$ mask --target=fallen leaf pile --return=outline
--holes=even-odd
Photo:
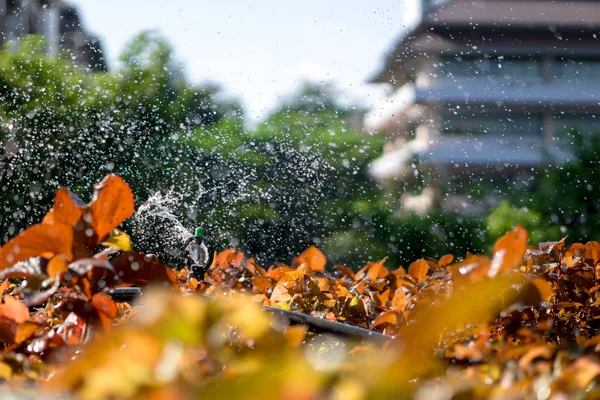
[[[218,253],[203,281],[190,277],[187,269],[170,269],[153,256],[134,252],[128,236],[116,228],[134,213],[133,195],[125,181],[111,174],[95,187],[94,199],[86,205],[65,188],[59,190],[53,207],[39,225],[31,226],[0,248],[0,341],[0,375],[5,393],[16,396],[51,395],[91,399],[120,398],[337,398],[344,399],[401,398],[433,399],[474,398],[600,398],[600,242],[566,244],[564,240],[539,244],[538,250],[527,246],[527,232],[518,226],[497,241],[491,258],[468,253],[464,258],[419,259],[405,267],[387,268],[384,260],[371,262],[358,271],[330,262],[317,247],[311,246],[288,265],[278,264],[264,268],[234,248]],[[309,331],[306,325],[291,326],[263,309],[265,305],[369,329],[391,336],[385,344],[345,339]],[[126,286],[145,287],[142,297],[133,304],[112,301],[106,290]]]

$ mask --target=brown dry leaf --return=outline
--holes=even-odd
[[[493,250],[494,256],[487,276],[493,277],[502,271],[517,267],[521,262],[527,248],[528,233],[522,226],[518,225],[512,230],[496,241]]]
[[[102,242],[109,235],[111,231],[117,227],[134,213],[134,197],[129,185],[118,175],[110,174],[103,179],[100,183],[94,185],[94,196],[88,206],[93,215],[92,226],[99,242]]]
[[[429,265],[426,260],[420,259],[410,264],[408,270],[408,274],[418,282],[420,282],[427,273],[429,268]]]
[[[277,283],[272,292],[270,299],[271,303],[287,302],[291,301],[294,293],[302,292],[302,284],[304,277],[302,273],[295,270],[290,271],[285,273],[281,279]]]
[[[73,231],[71,227],[64,224],[57,223],[53,224],[43,224],[33,225],[19,234],[0,248],[0,269],[4,269],[24,260],[49,252],[55,254],[64,254],[68,260],[72,260]]]
[[[198,287],[200,283],[195,277],[190,277],[187,282],[188,284],[188,286],[192,292],[196,292]]]
[[[297,265],[303,264],[307,264],[313,271],[318,272],[324,272],[327,261],[326,257],[317,247],[313,245],[300,254],[297,258]]]
[[[123,252],[113,259],[111,263],[115,270],[116,274],[108,273],[107,280],[110,283],[116,283],[120,284],[127,283],[141,286],[145,286],[153,282],[163,282],[168,283],[174,287],[178,287],[177,281],[173,272],[169,268],[154,257],[150,255],[146,255],[134,252]]]
[[[402,288],[398,288],[395,292],[392,298],[391,305],[391,309],[397,312],[403,312],[406,308],[408,301],[403,289]]]
[[[563,238],[559,241],[552,241],[539,243],[538,247],[542,252],[546,254],[550,254],[555,251],[560,252],[564,249],[564,243],[566,239],[566,238],[567,237]]]

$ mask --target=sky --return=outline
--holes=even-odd
[[[164,36],[175,50],[175,57],[182,65],[189,80],[196,83],[217,82],[228,96],[241,99],[248,121],[259,120],[275,107],[281,98],[290,95],[305,80],[332,83],[346,103],[373,106],[383,97],[382,89],[365,82],[380,69],[385,55],[404,31],[414,23],[417,13],[415,0],[259,0],[255,1],[233,0],[206,1],[202,0],[69,0],[77,6],[85,28],[102,39],[103,47],[111,69],[118,67],[117,59],[119,54],[136,34],[146,30],[157,30]]]

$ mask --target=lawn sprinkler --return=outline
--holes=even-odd
[[[204,240],[204,231],[202,227],[197,227],[193,236],[186,240],[182,248],[187,251],[188,265],[190,272],[190,277],[193,277],[199,280],[203,280],[205,274],[212,264],[214,256],[214,250],[211,245]]]

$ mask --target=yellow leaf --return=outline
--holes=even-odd
[[[115,248],[124,251],[132,251],[131,241],[130,237],[124,232],[118,229],[113,229],[110,234],[108,238],[100,244],[107,246]]]

